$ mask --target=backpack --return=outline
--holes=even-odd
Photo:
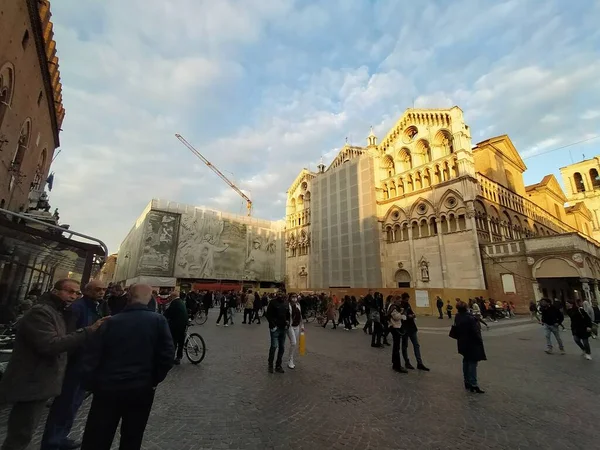
[[[380,314],[378,310],[373,310],[371,314],[371,318],[373,322],[378,323],[381,321]]]

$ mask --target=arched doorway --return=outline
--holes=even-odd
[[[397,270],[394,276],[394,280],[396,285],[400,288],[410,288],[411,286],[411,277],[407,270],[402,269],[398,269],[400,270]]]
[[[532,272],[533,276],[537,281],[541,292],[544,297],[552,299],[557,299],[563,302],[570,298],[576,299],[581,297],[583,291],[581,282],[582,274],[576,264],[568,259],[559,257],[549,257],[539,260],[533,267]]]

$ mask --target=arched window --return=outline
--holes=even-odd
[[[46,167],[47,151],[44,147],[41,154],[36,167],[36,171],[34,177],[34,179],[31,185],[31,189],[38,190],[41,188],[42,181],[45,173]]]
[[[593,168],[591,169],[590,169],[589,173],[593,188],[595,189],[600,188],[600,177],[598,173],[598,169]]]
[[[574,178],[575,186],[577,192],[584,192],[585,190],[585,186],[583,181],[582,176],[579,172],[575,172],[574,174]]]
[[[12,101],[14,89],[14,69],[12,65],[6,62],[0,69],[0,129],[2,128],[2,124],[7,110],[10,108]]]
[[[9,170],[12,173],[9,185],[9,190],[13,189],[17,180],[19,179],[21,167],[30,142],[31,132],[31,120],[27,118],[22,126],[16,150],[11,163]]]

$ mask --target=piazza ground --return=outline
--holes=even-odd
[[[489,360],[480,365],[480,384],[488,392],[484,395],[468,394],[462,388],[461,363],[454,341],[446,336],[450,321],[431,318],[418,319],[424,362],[433,370],[429,373],[413,372],[405,376],[390,369],[390,350],[373,349],[362,331],[325,330],[313,324],[307,328],[308,355],[299,359],[297,370],[282,374],[268,374],[266,364],[268,333],[266,325],[242,325],[239,313],[235,325],[227,328],[214,326],[214,309],[206,325],[193,327],[202,334],[208,345],[207,359],[198,367],[186,362],[171,371],[166,381],[159,387],[145,437],[144,448],[168,450],[217,449],[476,449],[572,449],[595,448],[597,444],[596,424],[600,421],[598,409],[600,350],[593,348],[594,362],[583,361],[569,331],[562,333],[568,355],[545,355],[542,328],[521,319],[494,324],[484,335]],[[78,418],[74,435],[80,437],[89,404],[87,401]],[[0,437],[5,435],[7,409],[0,411]]]

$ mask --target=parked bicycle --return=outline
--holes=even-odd
[[[204,359],[206,352],[206,347],[205,342],[201,335],[195,332],[189,334],[189,327],[186,331],[186,337],[184,345],[184,350],[187,358],[192,364],[196,365],[200,363]]]
[[[200,308],[194,313],[190,313],[189,316],[189,324],[194,323],[198,325],[202,325],[207,322],[208,317],[205,310],[201,308]]]

